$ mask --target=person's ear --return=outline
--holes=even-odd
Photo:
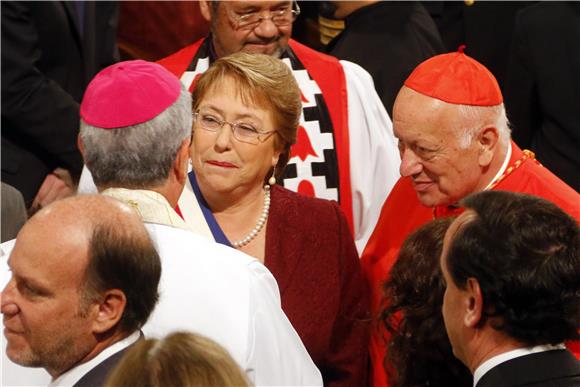
[[[175,172],[176,177],[179,183],[184,183],[187,178],[189,161],[189,150],[191,142],[191,137],[186,137],[188,138],[184,139],[178,150],[174,163],[173,167]]]
[[[77,136],[77,146],[80,152],[83,159],[83,161],[85,157],[84,154],[84,146],[80,133]]]
[[[272,155],[272,167],[276,167],[277,164],[279,160],[280,156],[282,152],[282,150],[274,150],[273,154]]]
[[[479,150],[478,162],[481,167],[486,167],[490,165],[492,161],[498,145],[499,139],[499,130],[494,126],[490,126],[484,128],[479,132],[477,140],[480,151]]]
[[[469,278],[466,283],[465,298],[464,311],[465,309],[464,321],[464,325],[470,328],[474,328],[478,325],[481,320],[483,311],[483,299],[480,286],[478,281],[474,278]]]
[[[110,289],[105,292],[101,300],[93,306],[97,310],[93,322],[93,332],[97,334],[105,333],[116,325],[122,318],[126,305],[126,296],[120,289]]]
[[[201,14],[206,21],[211,22],[212,18],[212,11],[211,7],[212,7],[211,1],[207,1],[201,0],[199,3]]]

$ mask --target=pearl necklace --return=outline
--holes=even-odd
[[[263,209],[261,214],[255,226],[252,230],[247,236],[240,240],[232,243],[234,248],[238,249],[250,243],[257,235],[262,229],[268,217],[270,204],[270,186],[265,184],[264,188],[265,192],[265,196]]]

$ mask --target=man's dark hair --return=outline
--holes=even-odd
[[[89,261],[85,274],[85,286],[82,292],[82,298],[85,304],[99,299],[102,292],[111,289],[120,289],[126,296],[126,306],[118,327],[124,332],[130,333],[140,328],[146,323],[158,300],[158,286],[161,274],[161,264],[159,256],[151,240],[143,228],[143,234],[120,229],[111,224],[101,224],[94,228],[89,244]]]
[[[451,278],[459,288],[464,289],[468,278],[476,278],[481,288],[483,300],[483,321],[489,319],[492,327],[527,345],[556,344],[568,340],[577,340],[580,321],[580,232],[577,222],[552,203],[532,196],[500,191],[486,191],[467,197],[462,203],[466,208],[475,212],[476,216],[465,223],[452,238],[446,258],[447,266]]]
[[[384,367],[388,374],[390,383],[393,387],[420,386],[447,387],[473,386],[473,379],[471,373],[453,354],[451,345],[447,336],[441,311],[445,287],[439,263],[444,235],[454,218],[441,218],[426,224],[411,234],[402,245],[398,258],[390,272],[389,277],[383,288],[385,296],[384,301],[385,306],[380,315],[380,320],[390,335],[387,344],[387,355],[384,360]]]

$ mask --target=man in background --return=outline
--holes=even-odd
[[[505,91],[507,111],[513,126],[513,139],[522,147],[528,148],[535,152],[539,161],[578,192],[580,192],[580,113],[578,106],[580,95],[580,45],[576,44],[580,41],[580,2],[540,2],[518,12],[514,29],[514,36],[507,74]]]
[[[417,65],[430,57],[445,52],[437,27],[429,14],[420,2],[390,2],[369,0],[365,1],[328,1],[334,8],[333,18],[344,19],[345,29],[325,46],[325,52],[338,58],[353,62],[363,67],[372,76],[375,88],[388,113],[392,117],[394,101],[403,83]]]
[[[576,221],[552,203],[532,196],[503,192],[488,191],[471,196],[462,201],[467,210],[455,220],[446,233],[441,261],[441,266],[446,285],[442,310],[446,328],[454,353],[474,374],[474,387],[543,386],[580,386],[580,363],[565,347],[564,340],[579,340],[580,309],[580,230]]]
[[[79,117],[79,104],[86,86],[92,77],[101,69],[117,61],[116,37],[117,15],[117,2],[72,1],[46,1],[40,2],[16,1],[1,3],[2,44],[1,57],[2,77],[1,86],[2,90],[1,179],[21,192],[27,207],[32,212],[57,199],[74,193],[76,184],[82,168],[82,159],[76,145]]]

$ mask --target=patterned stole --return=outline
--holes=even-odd
[[[320,88],[289,46],[280,59],[291,69],[301,91],[302,96],[303,112],[297,134],[297,142],[291,149],[291,156],[285,171],[284,177],[281,183],[285,188],[307,195],[332,200],[340,201],[339,186],[339,173],[334,131],[328,108],[324,99]],[[211,35],[202,42],[187,68],[181,75],[181,81],[191,91],[195,85],[196,79],[204,72],[215,59],[215,55],[211,46]]]

